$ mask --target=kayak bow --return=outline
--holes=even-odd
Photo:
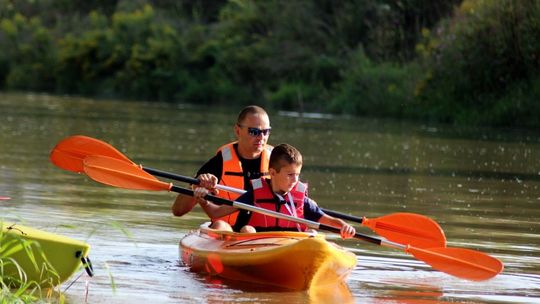
[[[83,266],[89,275],[93,276],[93,270],[88,255],[90,247],[87,243],[59,235],[16,224],[9,225],[0,223],[2,229],[0,233],[0,256],[2,264],[2,278],[13,286],[19,286],[33,281],[42,287],[53,287],[62,283]]]

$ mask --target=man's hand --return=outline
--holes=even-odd
[[[212,174],[206,173],[198,176],[199,183],[199,187],[203,187],[207,189],[214,195],[218,194],[219,191],[216,188],[218,182],[218,178]]]

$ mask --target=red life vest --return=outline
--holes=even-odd
[[[278,212],[283,214],[300,218],[304,218],[304,201],[307,191],[307,184],[299,182],[292,189],[285,197],[285,204],[279,202],[275,197],[268,180],[260,178],[251,181],[254,193],[254,206]],[[279,219],[252,211],[248,224],[254,227],[259,231],[270,230],[295,230],[304,231],[308,228],[304,225],[295,223],[287,220]],[[291,206],[291,197],[293,206]]]
[[[223,161],[222,168],[222,173],[219,184],[232,187],[239,189],[244,189],[244,175],[240,159],[234,147],[235,142],[231,142],[231,143],[224,145],[218,149],[218,153],[221,152]],[[268,167],[270,155],[273,147],[267,144],[261,155],[261,163],[260,172],[264,174],[268,174]],[[235,224],[239,212],[235,212],[224,217],[212,219],[212,221],[221,220],[228,222],[231,226]],[[240,194],[221,190],[217,196],[230,200],[234,200],[240,196]]]

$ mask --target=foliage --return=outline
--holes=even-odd
[[[538,78],[540,74],[540,38],[537,34],[540,30],[540,2],[532,0],[522,1],[503,0],[499,1],[477,0],[462,2],[460,9],[454,18],[445,23],[438,38],[439,40],[427,63],[426,75],[418,92],[424,109],[428,116],[466,123],[512,124],[535,125],[535,120],[524,119],[515,120],[537,106],[529,103],[538,95]]]
[[[339,84],[336,88],[336,92],[332,101],[331,108],[334,112],[343,113],[355,113],[361,115],[368,115],[401,117],[409,111],[409,106],[414,85],[414,78],[410,76],[416,67],[412,64],[406,67],[388,63],[382,64],[375,64],[368,58],[362,50],[358,50],[350,61],[349,67],[345,70],[343,75],[344,81]]]
[[[462,0],[431,1],[419,0],[382,0],[384,10],[379,13],[379,18],[375,21],[377,22],[372,34],[376,43],[364,43],[368,54],[377,54],[379,58],[397,60],[401,62],[410,60],[415,58],[415,46],[421,38],[423,30],[434,28],[440,20],[451,16],[455,6],[460,4]],[[374,45],[374,49],[369,49],[370,45]]]
[[[28,281],[24,272],[14,258],[15,254],[22,252],[34,265],[38,269],[42,267],[53,276],[57,276],[50,264],[38,265],[36,257],[39,254],[45,262],[46,258],[38,243],[21,238],[13,237],[13,234],[9,237],[0,229],[0,303],[29,303],[48,302],[53,298],[52,292],[45,298],[42,294],[42,290],[38,283],[34,281]],[[9,268],[19,270],[19,276],[13,276],[10,271],[6,272],[4,271]],[[55,302],[63,303],[64,299],[62,294],[58,294]],[[0,228],[2,224],[0,221]]]
[[[50,72],[54,67],[55,49],[53,43],[52,35],[48,29],[42,25],[41,20],[37,17],[28,18],[20,14],[16,14],[11,18],[0,20],[0,43],[4,46],[3,51],[0,55],[0,87],[5,86],[13,89],[24,90],[45,90],[51,87],[54,80]]]
[[[176,31],[168,25],[160,23],[152,7],[147,5],[140,9],[129,13],[123,12],[113,14],[110,21],[104,16],[97,12],[91,14],[91,29],[79,36],[69,35],[59,42],[58,70],[58,90],[62,92],[90,94],[101,96],[112,96],[117,95],[140,99],[162,99],[171,97],[176,90],[186,82],[187,75],[182,68],[186,56],[181,39]]]
[[[327,111],[357,115],[413,118],[468,124],[539,125],[530,111],[537,109],[539,56],[540,2],[533,0],[345,0],[341,1],[327,0],[267,0],[115,0],[111,1],[53,0],[0,0],[0,43],[5,46],[0,55],[0,89],[26,90],[108,97],[195,103],[239,105],[257,103],[270,107],[303,111]]]

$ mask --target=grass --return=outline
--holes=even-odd
[[[55,292],[53,283],[58,276],[51,264],[48,261],[43,251],[37,242],[25,239],[15,234],[6,234],[2,229],[0,232],[0,304],[15,303],[64,303],[64,296],[59,292]],[[33,268],[41,273],[44,280],[40,282],[28,279],[24,269],[16,260],[22,257],[28,258]],[[38,261],[43,261],[40,266]]]

